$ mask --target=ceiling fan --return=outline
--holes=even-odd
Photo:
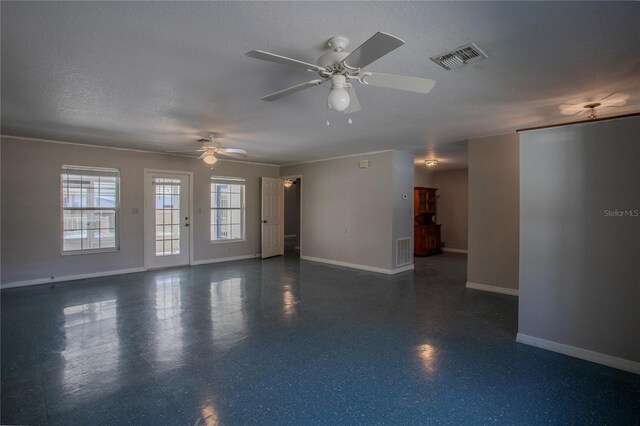
[[[331,89],[328,96],[328,105],[334,110],[343,112],[347,114],[360,110],[360,105],[350,81],[357,81],[364,85],[383,87],[425,94],[430,92],[436,82],[432,79],[386,74],[363,71],[363,68],[403,45],[404,41],[392,35],[382,32],[378,32],[351,52],[345,50],[349,41],[346,37],[338,36],[331,38],[327,44],[332,50],[324,54],[313,64],[259,50],[255,50],[245,53],[249,57],[274,62],[316,72],[320,78],[296,85],[260,98],[266,101],[273,101],[311,87],[331,81]]]
[[[630,96],[628,94],[620,93],[614,93],[603,97],[602,95],[595,97],[597,101],[592,100],[585,103],[565,104],[559,105],[560,112],[565,115],[575,115],[583,112],[587,112],[587,120],[597,120],[597,115],[596,108],[603,109],[614,107],[620,107],[625,105]]]
[[[201,155],[197,158],[203,160],[206,164],[213,165],[219,160],[215,155],[230,156],[232,157],[238,155],[246,157],[247,153],[244,149],[238,148],[222,148],[220,143],[214,139],[214,134],[209,134],[207,138],[203,138],[196,141],[203,143],[201,148],[197,149],[174,151],[166,151],[172,153],[201,152]]]

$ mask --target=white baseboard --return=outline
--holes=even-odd
[[[374,267],[366,265],[356,264],[328,259],[306,256],[300,256],[301,259],[311,261],[346,267],[350,268],[391,275],[407,271],[413,270],[414,266],[413,264],[394,269],[390,269]]]
[[[137,268],[133,268],[100,272],[83,274],[70,275],[60,276],[52,278],[42,278],[29,280],[10,282],[1,284],[0,288],[5,289],[22,287],[36,285],[67,281],[71,281],[92,278],[126,274],[147,271],[148,269],[144,267]],[[260,254],[250,254],[252,255],[247,255],[224,258],[199,260],[191,263],[191,265],[197,265],[215,263],[239,260],[250,259],[260,257]]]
[[[468,254],[468,250],[464,249],[448,248],[442,248],[441,250],[445,252],[460,253]]]
[[[60,276],[52,278],[43,278],[28,280],[11,282],[7,283],[2,283],[1,288],[5,289],[52,283],[65,281],[69,281],[101,277],[126,274],[146,271],[147,269],[143,267],[138,268],[133,268],[100,272],[83,274]]]
[[[518,332],[516,339],[517,342],[534,346],[566,355],[582,359],[637,374],[640,374],[640,362],[633,361],[616,357],[609,355],[580,348],[527,335]]]
[[[466,287],[472,289],[492,292],[510,295],[517,296],[519,295],[519,289],[513,289],[493,286],[466,281]]]
[[[250,259],[257,258],[261,256],[261,254],[257,253],[256,254],[244,255],[231,257],[210,259],[198,260],[191,262],[192,267],[193,266],[205,264],[217,263],[233,261]]]

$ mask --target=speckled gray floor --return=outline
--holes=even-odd
[[[150,425],[191,424],[514,424],[634,425],[640,422],[640,381],[638,376],[513,342],[517,327],[517,298],[465,289],[466,256],[449,254],[416,260],[416,271],[392,277],[303,261],[291,257],[198,266],[104,278],[1,292],[1,365],[2,369],[1,420],[3,424],[146,424]]]

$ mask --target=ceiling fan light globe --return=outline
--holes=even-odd
[[[344,111],[349,105],[350,101],[350,97],[348,91],[343,88],[332,88],[329,93],[328,98],[328,103],[332,110],[339,111]]]
[[[216,163],[218,161],[214,154],[210,153],[203,158],[203,161],[207,164],[212,165]]]

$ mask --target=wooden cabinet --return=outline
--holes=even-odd
[[[441,225],[436,224],[434,218],[437,212],[436,197],[437,188],[415,187],[414,190],[414,254],[417,256],[427,256],[433,254],[440,253],[441,244],[440,237],[440,229]]]

